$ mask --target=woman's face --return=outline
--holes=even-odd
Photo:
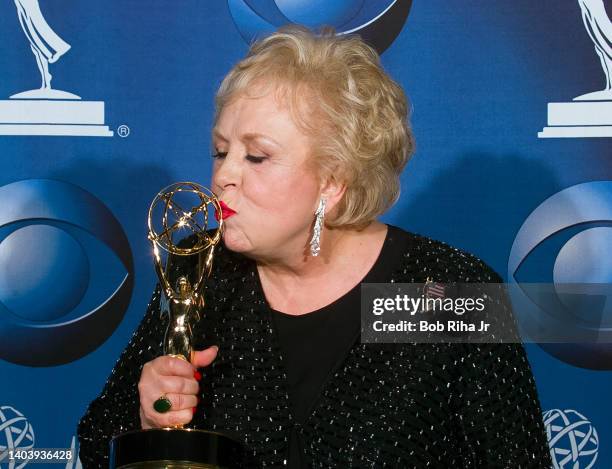
[[[225,218],[224,242],[228,249],[261,259],[280,259],[303,254],[308,243],[315,212],[319,201],[320,185],[314,171],[307,163],[310,156],[309,138],[295,125],[287,106],[277,93],[271,92],[259,98],[238,97],[223,108],[213,133],[213,143],[216,156],[213,169],[213,190],[226,205],[237,213]]]

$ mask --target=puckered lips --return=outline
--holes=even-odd
[[[220,201],[220,204],[222,213],[221,215],[223,220],[225,220],[237,213],[237,212],[230,208],[224,201]],[[215,211],[215,217],[218,222],[219,220],[219,216],[218,211]]]

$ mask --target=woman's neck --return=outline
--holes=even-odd
[[[326,230],[322,233],[320,255],[316,257],[298,255],[292,258],[274,259],[256,259],[260,280],[270,307],[293,314],[302,314],[326,305],[343,295],[361,281],[374,264],[383,245],[387,229],[385,224],[374,222],[361,231],[351,230]]]

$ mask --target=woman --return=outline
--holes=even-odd
[[[367,344],[360,343],[360,283],[365,282],[500,282],[499,277],[480,260],[443,244],[375,221],[399,195],[399,176],[413,148],[413,138],[407,124],[407,106],[403,91],[382,71],[377,54],[356,37],[317,36],[295,26],[272,35],[253,45],[248,56],[229,73],[219,89],[214,132],[213,189],[222,200],[226,229],[207,288],[207,313],[195,331],[199,347],[193,365],[170,357],[160,357],[164,326],[158,319],[159,289],[154,295],[145,319],[116,366],[101,396],[93,402],[80,424],[81,457],[86,466],[105,465],[110,436],[127,430],[184,424],[231,433],[243,442],[259,465],[270,467],[550,467],[550,463],[534,382],[521,345]],[[155,401],[166,395],[172,408],[163,414],[155,410]]]

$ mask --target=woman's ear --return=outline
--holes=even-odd
[[[337,177],[333,175],[328,175],[321,184],[321,188],[320,192],[321,196],[326,198],[326,211],[327,213],[331,212],[342,198],[346,190],[346,184]]]

